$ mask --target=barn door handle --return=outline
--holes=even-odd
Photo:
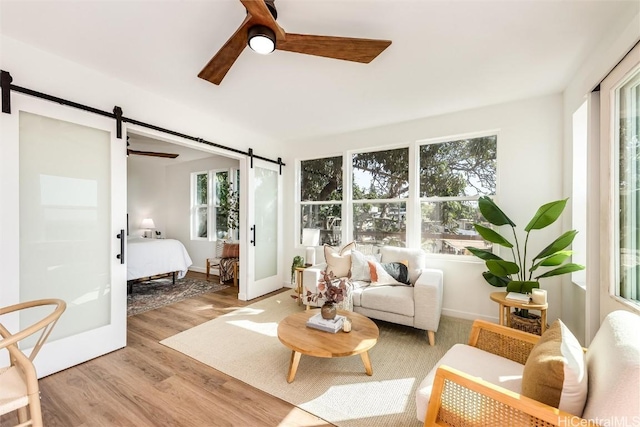
[[[120,233],[117,236],[118,239],[120,239],[120,253],[115,257],[120,260],[120,264],[124,264],[124,250],[125,242],[124,233],[124,229],[121,229]]]
[[[251,228],[252,234],[253,236],[251,241],[250,239],[250,242],[255,248],[256,244],[256,227],[254,224]]]

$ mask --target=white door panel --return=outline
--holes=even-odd
[[[0,227],[3,236],[1,250],[3,271],[9,271],[12,279],[0,292],[1,306],[41,298],[60,298],[66,301],[67,308],[35,362],[40,376],[45,376],[122,347],[126,346],[126,268],[117,257],[120,252],[119,230],[126,229],[126,141],[115,136],[116,120],[15,93],[12,97],[12,114],[2,114],[2,138],[8,149],[15,164],[8,164],[6,158],[1,162],[0,176],[4,183],[1,196],[15,202],[4,207]],[[41,313],[27,312],[8,320],[9,329],[18,330],[36,321]],[[6,262],[4,254],[13,253]]]
[[[280,237],[282,210],[282,183],[278,165],[254,159],[254,167],[249,169],[248,181],[252,186],[249,192],[248,215],[249,228],[248,232],[249,248],[247,255],[249,268],[247,272],[249,285],[246,291],[247,299],[252,299],[276,290],[282,287],[280,255],[282,242]]]

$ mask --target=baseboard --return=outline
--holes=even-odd
[[[465,311],[454,310],[443,308],[442,315],[452,317],[470,320],[474,320],[479,319],[494,323],[498,323],[498,319],[497,317],[482,315],[481,314],[465,312]]]
[[[201,273],[205,273],[206,275],[206,268],[204,267],[196,267],[192,266],[187,269],[190,271]]]

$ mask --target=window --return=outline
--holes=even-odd
[[[219,238],[237,238],[238,218],[238,194],[233,189],[235,184],[230,181],[230,177],[239,178],[237,173],[233,174],[228,170],[212,170],[192,173],[192,220],[191,234],[193,240],[215,240]]]
[[[406,246],[406,202],[409,192],[409,148],[404,148],[355,154],[352,155],[352,173],[353,227],[354,239],[358,244],[378,246],[386,245],[399,246]]]
[[[472,246],[485,249],[491,247],[477,233],[473,227],[473,222],[483,222],[477,203],[478,197],[496,195],[496,165],[497,135],[491,135],[459,140],[431,143],[419,146],[419,185],[421,220],[421,247],[429,253],[468,254],[464,246]]]
[[[208,172],[192,173],[192,201],[192,239],[207,239],[209,235],[208,231],[209,205],[209,176]]]
[[[617,182],[619,210],[618,241],[619,264],[618,269],[619,281],[618,296],[636,302],[640,301],[640,139],[640,70],[638,70],[617,91],[615,112],[616,134],[618,141],[618,150],[619,170]]]
[[[302,229],[320,229],[320,245],[327,244],[336,246],[341,244],[343,183],[342,167],[343,163],[342,156],[301,161],[300,212],[300,238],[298,243],[302,242]]]
[[[475,231],[473,223],[482,221],[477,202],[480,196],[496,196],[496,169],[497,135],[486,134],[462,139],[452,139],[445,141],[418,141],[405,147],[365,152],[349,153],[344,156],[348,163],[343,167],[343,156],[300,161],[300,216],[299,244],[304,228],[321,229],[321,244],[339,245],[351,234],[359,246],[403,246],[420,244],[428,253],[468,255],[465,246],[491,248]],[[343,193],[343,186],[348,184],[347,191]]]
[[[621,60],[600,84],[600,163],[599,176],[601,184],[599,197],[600,197],[598,246],[596,250],[600,255],[599,294],[600,318],[612,311],[622,308],[640,312],[640,143],[640,44],[639,43]]]

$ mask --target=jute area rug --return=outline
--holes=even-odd
[[[127,297],[127,315],[130,316],[161,307],[208,292],[215,292],[227,288],[228,286],[212,282],[190,278],[176,279],[175,286],[172,282],[172,277],[155,279],[132,284],[132,291]]]
[[[290,385],[286,380],[291,351],[280,343],[277,337],[277,323],[289,314],[304,310],[285,292],[237,310],[166,339],[161,343],[263,391],[282,399],[337,426],[421,426],[416,417],[415,389],[444,353],[454,344],[467,342],[471,326],[470,321],[447,317],[442,318],[436,337],[436,346],[430,347],[424,331],[380,321],[375,321],[380,330],[379,342],[369,351],[374,376],[367,376],[360,356],[329,359],[302,356],[295,379]]]

